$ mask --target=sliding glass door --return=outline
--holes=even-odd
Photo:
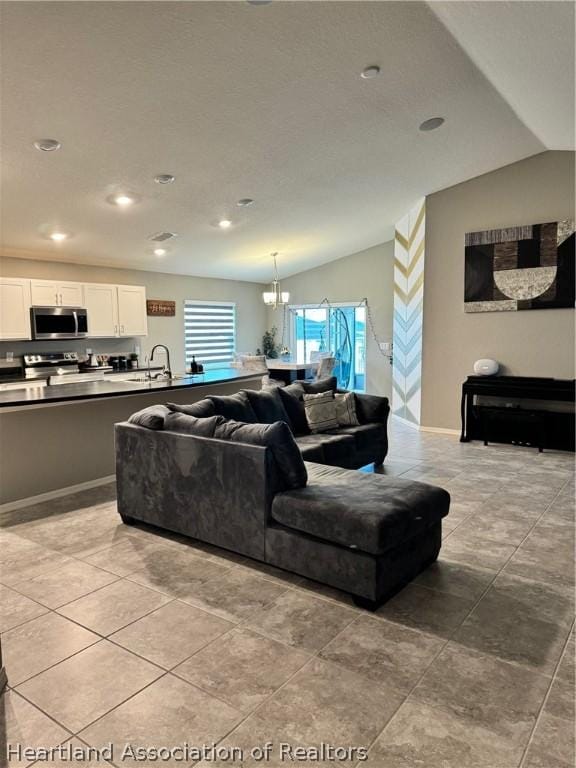
[[[291,330],[293,342],[294,357],[299,361],[312,362],[325,355],[333,355],[336,360],[334,374],[338,377],[338,387],[360,391],[365,391],[366,331],[366,307],[341,303],[328,306],[291,306],[290,311],[293,321]]]

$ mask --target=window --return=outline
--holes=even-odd
[[[290,306],[290,312],[293,319],[291,331],[294,356],[298,361],[311,362],[317,359],[319,355],[333,354],[335,358],[334,373],[337,377],[339,387],[361,391],[365,390],[366,326],[366,305],[346,303],[336,303],[329,306]]]
[[[234,359],[236,341],[235,332],[235,321],[236,307],[235,303],[223,302],[212,302],[185,300],[184,307],[185,339],[185,354],[186,366],[189,367],[193,357],[206,368],[219,368],[227,366]]]

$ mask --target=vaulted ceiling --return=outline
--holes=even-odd
[[[395,222],[418,197],[543,151],[574,148],[574,5],[568,2],[269,2],[2,2],[2,238],[4,254],[266,282],[271,276],[270,252],[279,250],[281,275],[296,273],[389,239]],[[161,230],[179,233],[161,258],[154,255],[149,236]],[[109,197],[119,191],[136,195],[138,202],[125,210],[110,204]],[[32,145],[37,138],[57,138],[63,147],[57,152],[40,152]],[[419,132],[419,123],[433,116],[446,118],[437,131]],[[369,65],[379,65],[380,76],[364,80],[359,75]],[[56,229],[71,235],[58,245],[45,236]],[[155,174],[174,173],[174,184],[156,185]],[[252,197],[252,206],[239,208],[236,201]],[[233,223],[226,231],[216,225],[223,218]]]

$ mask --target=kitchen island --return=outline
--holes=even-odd
[[[225,368],[198,375],[178,378],[128,381],[114,377],[100,381],[0,391],[0,510],[6,511],[78,490],[114,481],[114,423],[127,419],[132,413],[155,403],[175,402],[181,404],[192,403],[210,394],[231,394],[243,388],[260,389],[262,374],[235,368]]]

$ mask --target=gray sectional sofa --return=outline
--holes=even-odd
[[[143,522],[222,547],[351,593],[359,605],[373,610],[437,558],[441,544],[441,519],[448,513],[450,497],[445,490],[424,484],[354,470],[369,463],[382,463],[387,452],[386,427],[388,404],[387,399],[357,394],[356,408],[360,424],[318,435],[302,434],[301,394],[288,388],[274,392],[245,391],[229,397],[210,397],[190,406],[160,405],[138,413],[115,427],[118,510],[125,523]],[[279,403],[283,405],[283,419],[277,419]]]

